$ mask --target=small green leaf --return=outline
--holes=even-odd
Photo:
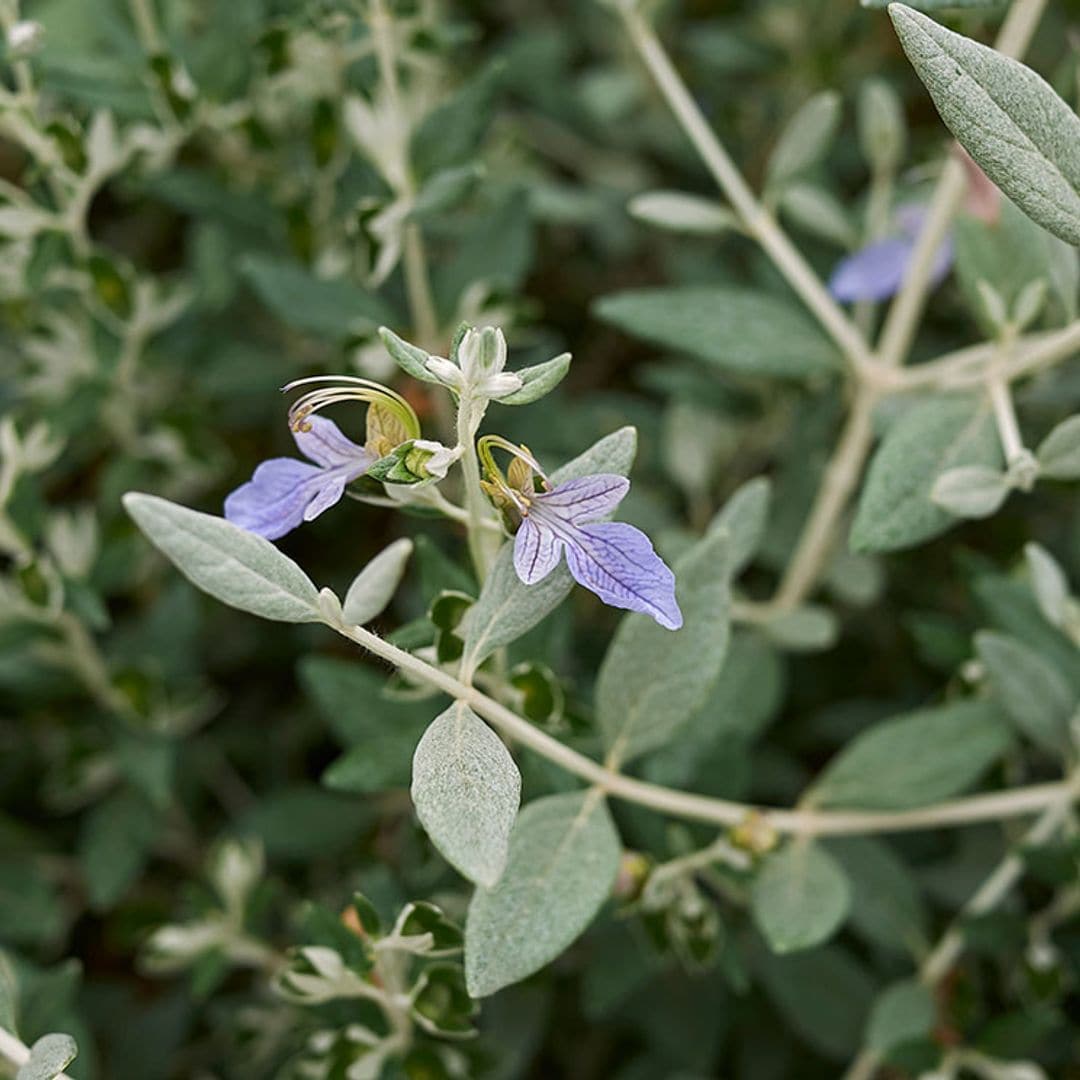
[[[804,840],[796,840],[767,858],[753,885],[751,896],[751,909],[756,924],[773,951],[780,954],[798,951],[823,943],[837,931],[847,915],[850,904],[850,887],[842,868],[822,847]]]
[[[408,375],[422,381],[439,384],[439,379],[428,370],[426,363],[430,355],[418,347],[407,342],[383,325],[378,332],[381,339],[389,354]]]
[[[53,1033],[42,1036],[32,1046],[30,1059],[18,1069],[15,1080],[54,1080],[76,1057],[79,1051],[76,1042],[70,1035]]]
[[[957,520],[931,500],[931,490],[941,473],[965,465],[997,466],[1000,462],[1000,448],[990,409],[975,397],[955,396],[936,398],[910,408],[888,430],[870,465],[849,539],[853,550],[861,552],[895,551],[914,546],[945,531]]]
[[[1019,640],[1004,634],[984,630],[975,636],[976,649],[1005,711],[1021,731],[1043,748],[1059,753],[1069,747],[1069,720],[1077,706],[1076,698],[1062,675],[1038,653]]]
[[[1009,727],[999,710],[988,701],[972,700],[916,711],[876,724],[855,738],[828,766],[813,787],[810,798],[818,806],[897,810],[923,805],[954,796],[969,788],[1008,748],[1011,742]]]
[[[373,558],[360,572],[349,587],[342,605],[344,620],[351,625],[363,625],[378,616],[390,602],[400,582],[413,549],[412,540],[401,539],[394,542]]]
[[[479,598],[463,619],[459,630],[465,634],[465,659],[476,666],[497,648],[515,641],[542,620],[564,600],[573,586],[573,580],[563,562],[542,581],[532,586],[522,584],[513,567],[513,542],[503,546],[485,582]],[[633,464],[637,443],[636,429],[625,426],[602,440],[551,475],[555,484],[601,472],[628,474]]]
[[[1025,554],[1031,578],[1032,591],[1041,612],[1048,622],[1060,628],[1065,625],[1068,615],[1070,594],[1068,582],[1065,574],[1058,562],[1041,545],[1030,543],[1025,546]]]
[[[795,182],[785,186],[780,202],[781,210],[790,221],[809,233],[842,248],[848,249],[856,246],[858,242],[858,233],[846,208],[834,195],[819,185],[806,182]]]
[[[901,164],[906,154],[907,130],[902,103],[897,93],[884,79],[868,78],[860,87],[857,102],[857,121],[859,141],[863,156],[874,171],[880,173],[893,173]]]
[[[455,94],[427,114],[416,128],[411,137],[411,153],[413,169],[418,177],[427,178],[440,171],[459,165],[475,153],[489,121],[493,97],[502,68],[498,64],[487,67]]]
[[[596,697],[598,721],[612,758],[622,764],[667,742],[698,711],[721,671],[729,637],[730,588],[727,555],[730,542],[727,531],[719,531],[696,544],[675,566],[676,594],[685,619],[681,632],[672,634],[646,615],[625,615],[604,659],[597,678]]]
[[[947,29],[903,4],[893,3],[888,10],[908,58],[927,87],[945,123],[983,171],[1032,219],[1068,243],[1080,246],[1080,117],[1037,73],[1020,62]]]
[[[929,1037],[936,1022],[937,1012],[933,992],[927,985],[915,979],[908,979],[891,984],[876,997],[867,1025],[866,1042],[869,1047],[882,1055],[903,1043]]]
[[[506,863],[510,835],[519,806],[521,779],[516,764],[501,739],[467,706],[457,701],[433,721],[416,748],[413,764],[411,795],[419,818],[429,837],[446,859],[468,879],[489,888],[499,880]]]
[[[1067,419],[1055,427],[1038,447],[1036,454],[1040,467],[1040,476],[1065,480],[1080,479],[1080,413]]]
[[[739,219],[730,209],[710,199],[684,192],[659,190],[640,194],[629,201],[628,208],[630,215],[639,221],[675,232],[697,235],[717,235],[739,227]]]
[[[128,493],[123,498],[124,507],[146,535],[194,585],[228,605],[270,620],[290,622],[320,622],[318,591],[297,564],[283,554],[269,541],[218,517],[191,510],[155,496],[139,493]]]
[[[437,173],[426,182],[417,195],[409,214],[409,218],[414,221],[423,221],[441,214],[451,209],[468,196],[485,172],[484,166],[475,162],[464,165],[445,169]]]
[[[337,341],[369,332],[380,323],[390,321],[393,312],[378,297],[344,278],[328,279],[318,278],[302,265],[291,260],[260,254],[248,254],[241,263],[241,272],[254,289],[260,300],[282,321],[298,330]]]
[[[1010,486],[1004,473],[982,466],[964,466],[943,472],[935,481],[931,491],[931,498],[934,503],[956,517],[976,519],[992,516],[1003,505],[1010,491]]]
[[[79,858],[86,881],[90,906],[95,911],[104,911],[116,904],[130,888],[145,866],[162,820],[148,802],[132,790],[120,789],[101,802],[83,818],[79,841]]]
[[[792,304],[767,293],[720,286],[683,286],[679,287],[635,290],[602,297],[595,305],[595,314],[630,334],[657,345],[688,353],[726,370],[748,375],[800,378],[834,372],[841,362],[837,350],[821,333],[814,322]]]
[[[564,353],[548,361],[515,372],[523,380],[521,388],[507,395],[497,399],[501,405],[520,405],[529,404],[544,396],[556,387],[568,373],[571,361],[571,354]]]
[[[589,924],[610,893],[618,871],[621,846],[605,801],[599,792],[592,790],[544,797],[529,804],[522,811],[512,832],[508,865],[498,884],[492,890],[478,888],[470,905],[465,930],[465,968],[469,995],[482,998],[529,976],[563,952]]]
[[[768,519],[772,493],[771,481],[760,476],[744,484],[731,495],[723,507],[714,517],[708,528],[709,536],[725,530],[729,533],[728,565],[730,575],[735,578],[751,561],[757,553],[764,535]]]
[[[835,137],[840,120],[841,98],[839,92],[828,90],[816,94],[806,101],[786,125],[768,164],[767,187],[781,188],[795,177],[819,162],[827,153]]]

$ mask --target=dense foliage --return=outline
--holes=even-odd
[[[665,1078],[1080,1077],[1080,978],[1080,536],[1080,119],[1080,22],[1066,0],[852,1],[226,0],[0,0],[0,306],[0,1069],[20,1078]]]

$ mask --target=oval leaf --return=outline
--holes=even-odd
[[[413,761],[411,794],[419,819],[429,837],[448,862],[471,881],[489,887],[498,881],[506,864],[510,836],[520,801],[521,779],[516,764],[501,739],[467,706],[457,701],[433,721],[418,744]]]
[[[1004,634],[986,631],[976,634],[975,642],[977,653],[1005,711],[1021,731],[1039,745],[1054,752],[1060,752],[1069,748],[1069,721],[1077,705],[1076,697],[1062,675],[1038,653],[1019,640]]]
[[[985,770],[1007,750],[1011,741],[1008,725],[999,710],[987,701],[968,701],[921,710],[882,722],[860,735],[833,760],[813,788],[811,799],[816,806],[898,810],[927,804],[959,794],[971,786]]]
[[[801,840],[789,844],[766,860],[753,885],[751,896],[751,909],[756,924],[773,951],[782,954],[810,948],[825,941],[835,933],[847,915],[851,899],[849,884],[843,870],[833,857],[816,844]]]
[[[1036,222],[1070,244],[1080,245],[1080,118],[1040,75],[1023,64],[946,28],[903,4],[891,4],[888,10],[905,51],[947,126],[990,179]]]
[[[15,1080],[54,1080],[76,1058],[78,1051],[76,1042],[69,1034],[52,1033],[42,1036],[31,1046],[30,1057],[18,1070]]]
[[[122,498],[125,508],[143,532],[179,569],[196,586],[229,606],[272,620],[290,622],[322,622],[318,606],[318,591],[298,565],[278,550],[272,543],[221,518],[192,510],[159,497],[140,493],[128,493]]]
[[[799,377],[823,374],[837,369],[841,357],[811,319],[789,303],[767,293],[726,287],[687,286],[683,287],[633,290],[602,298],[595,306],[596,315],[630,334],[657,345],[689,353],[726,370],[753,375]]]
[[[933,502],[930,494],[938,477],[945,471],[964,465],[997,466],[1000,462],[1000,448],[990,409],[973,397],[957,396],[929,400],[906,411],[889,429],[871,463],[851,531],[850,542],[853,551],[878,552],[898,550],[914,546],[947,530],[957,519]]]
[[[379,615],[388,605],[400,583],[413,548],[412,540],[401,539],[391,544],[371,560],[361,571],[350,586],[342,606],[343,616],[346,622],[355,625],[362,625]]]
[[[723,665],[728,642],[730,597],[728,558],[730,539],[726,528],[702,540],[675,565],[676,592],[685,622],[679,634],[671,634],[646,615],[630,614],[623,619],[599,670],[596,693],[598,720],[612,759],[622,764],[643,753],[665,744],[702,706]]]
[[[618,871],[622,848],[604,799],[596,790],[549,796],[526,805],[512,832],[507,868],[494,890],[478,889],[470,905],[465,929],[465,965],[468,990],[472,997],[485,997],[534,973],[565,950],[590,923],[609,894]]]

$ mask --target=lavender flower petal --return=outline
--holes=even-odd
[[[277,539],[303,523],[308,506],[322,495],[327,482],[336,486],[338,477],[318,467],[290,458],[276,458],[264,462],[257,467],[251,480],[233,491],[225,500],[225,519],[268,539]]]
[[[531,517],[525,517],[514,539],[514,566],[518,577],[525,585],[532,585],[542,580],[556,568],[561,555],[562,543],[553,530],[539,523]]]
[[[563,535],[570,572],[577,582],[594,593],[609,605],[647,614],[667,629],[675,630],[682,626],[683,618],[676,599],[674,574],[658,556],[647,536],[635,527],[625,523],[594,523],[580,526]]]
[[[354,443],[344,435],[334,422],[322,416],[315,415],[308,418],[305,424],[310,430],[294,430],[293,435],[299,449],[309,459],[326,468],[331,468],[364,462],[363,468],[355,474],[360,476],[375,459],[373,455],[363,447]]]
[[[537,495],[535,499],[544,509],[554,511],[561,520],[574,525],[596,520],[611,514],[629,491],[629,480],[616,474],[597,474],[566,482],[551,491]]]
[[[829,292],[840,302],[881,301],[893,296],[901,286],[914,249],[914,243],[911,239],[894,237],[867,246],[842,260],[836,267],[828,283]]]

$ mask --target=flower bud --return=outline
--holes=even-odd
[[[387,483],[411,485],[445,478],[450,467],[461,454],[433,440],[415,439],[401,444],[374,464],[368,471],[368,475],[381,482]]]
[[[458,359],[462,374],[467,382],[477,384],[492,376],[499,375],[504,369],[507,358],[507,347],[504,335],[500,329],[489,327],[469,329],[458,346]]]
[[[41,23],[31,20],[20,20],[12,25],[7,31],[7,44],[10,57],[14,59],[25,59],[37,53],[44,43],[45,29]]]

